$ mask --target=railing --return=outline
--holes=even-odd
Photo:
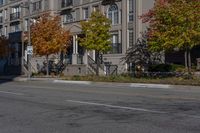
[[[91,69],[96,73],[97,72],[97,68],[96,65],[97,65],[95,61],[88,55],[88,64]]]
[[[109,75],[117,75],[118,67],[117,65],[106,65],[106,70],[107,70],[106,74]]]
[[[105,6],[105,5],[109,5],[113,3],[114,2],[118,2],[123,0],[102,0],[102,3],[101,4]]]
[[[99,61],[100,63],[99,69],[101,69],[107,76],[112,75],[117,75],[118,67],[117,65],[112,65],[111,63],[107,63],[103,61],[103,58],[101,54],[100,55],[99,57],[96,58],[98,59],[95,61],[88,55],[88,64],[91,69],[96,73],[97,71],[97,60]]]
[[[13,20],[15,20],[20,18],[20,12],[17,12],[10,14],[10,18],[11,22]]]
[[[28,71],[29,67],[28,69],[28,63],[24,58],[23,60],[23,64],[27,71]]]
[[[28,63],[25,59],[23,59],[23,63],[24,67],[28,72],[29,70],[29,64],[31,68],[31,74],[33,72],[37,72],[37,71],[33,66],[31,62]]]
[[[49,60],[48,64],[49,62],[48,68],[49,66],[48,70],[49,68],[49,73],[55,73],[53,74],[58,75],[62,73],[66,67],[67,65],[67,63],[63,63],[63,60],[59,60],[58,64],[57,62],[56,64],[53,60]],[[47,65],[46,61],[44,61],[42,66],[39,66],[40,70],[39,68],[38,71],[39,73],[43,73],[46,74]]]
[[[101,65],[99,66],[100,68],[100,69],[104,70],[105,63],[103,61],[103,55],[101,54],[100,53],[98,57],[96,57],[96,62],[97,64],[97,60]]]
[[[63,8],[68,7],[73,5],[73,1],[71,0],[69,0],[65,1],[67,0],[62,0],[61,7]]]

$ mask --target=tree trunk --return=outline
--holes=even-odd
[[[184,54],[185,62],[185,69],[188,70],[188,60],[187,51],[186,49]]]
[[[100,64],[99,59],[99,51],[97,51],[96,58],[96,64],[97,62],[96,71],[96,76],[99,76],[99,68]]]
[[[49,59],[47,54],[46,57],[47,64],[46,71],[46,76],[49,76]]]
[[[190,48],[188,51],[188,73],[191,74],[191,59]]]

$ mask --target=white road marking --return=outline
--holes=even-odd
[[[98,106],[102,106],[111,108],[124,109],[136,111],[139,111],[153,113],[162,113],[162,114],[167,112],[157,111],[146,109],[140,108],[136,108],[123,106],[119,106],[106,104],[99,103],[89,102],[82,101],[70,100],[66,100],[66,102],[76,103],[81,104],[91,105]]]
[[[5,91],[0,91],[0,93],[10,94],[15,95],[25,95],[22,93],[18,93]]]
[[[70,100],[66,100],[66,102],[76,103],[80,104],[91,105],[98,106],[102,106],[111,108],[124,109],[136,111],[148,112],[149,113],[165,114],[173,114],[181,116],[193,118],[198,119],[200,119],[200,116],[196,115],[191,115],[179,113],[174,113],[159,111],[152,110],[141,108],[136,108],[130,107],[120,106],[105,104],[100,103],[88,102],[82,101]]]

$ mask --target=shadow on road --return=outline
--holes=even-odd
[[[8,66],[7,66],[2,69],[0,69],[0,84],[7,83],[5,82],[10,82],[16,80],[18,78],[22,77],[23,74],[21,66],[17,65],[19,66],[10,65]]]

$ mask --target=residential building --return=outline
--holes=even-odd
[[[71,39],[71,43],[66,56],[64,56],[66,63],[74,65],[83,65],[88,66],[88,57],[96,61],[95,55],[95,51],[88,51],[79,45],[77,38],[82,35],[81,30],[80,21],[88,19],[93,11],[99,10],[107,16],[112,22],[112,27],[110,31],[112,36],[111,39],[112,42],[110,51],[102,55],[102,61],[106,64],[118,65],[117,73],[122,73],[126,71],[129,66],[120,59],[125,56],[126,51],[129,47],[134,45],[137,39],[145,29],[147,27],[141,21],[139,17],[145,12],[149,10],[154,5],[154,0],[31,0],[31,7],[30,7],[32,19],[36,18],[42,13],[47,11],[61,15],[62,19],[62,26],[68,30],[69,30],[72,36]],[[23,58],[27,59],[26,58],[26,45],[24,45],[23,38],[24,32],[27,31],[28,23],[27,24],[28,12],[26,7],[27,5],[27,0],[0,0],[0,34],[7,36],[10,40],[10,44],[13,49],[16,49],[11,54],[9,58],[9,64],[15,65],[19,65],[23,62]]]

